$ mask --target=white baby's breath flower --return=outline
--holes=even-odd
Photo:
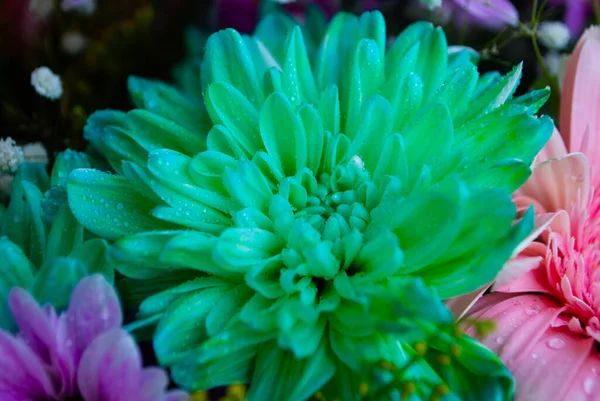
[[[31,75],[31,83],[38,94],[49,99],[54,100],[59,99],[62,95],[63,91],[62,84],[60,77],[52,72],[48,67],[43,66],[34,70]]]
[[[40,20],[44,20],[49,17],[52,12],[54,8],[54,0],[29,0],[28,9],[31,14],[35,17]]]
[[[76,31],[70,31],[62,35],[61,42],[61,47],[64,52],[68,54],[74,55],[81,52],[85,48],[87,44],[87,40],[80,32]]]
[[[542,44],[550,50],[562,50],[569,44],[570,38],[570,34],[568,28],[564,23],[557,21],[548,21],[540,23],[540,24],[537,30],[537,36]]]
[[[562,91],[567,68],[570,56],[569,54],[561,54],[554,52],[548,52],[544,57],[544,63],[550,74],[558,79],[559,86]],[[539,73],[542,73],[541,68]]]
[[[24,145],[22,149],[23,155],[25,161],[33,163],[37,163],[48,164],[48,155],[46,149],[41,143],[37,142],[35,143],[31,143]]]
[[[16,144],[16,142],[11,138],[9,137],[5,139],[0,139],[0,173],[14,173],[19,165],[24,161],[24,157],[22,148]]]

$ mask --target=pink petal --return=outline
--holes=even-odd
[[[561,132],[571,152],[576,151],[583,151],[582,144],[586,128],[590,124],[591,133],[597,136],[600,131],[600,88],[600,56],[600,28],[592,27],[584,32],[577,45],[569,61],[566,73],[561,103],[560,118],[560,124]],[[596,148],[585,149],[587,156],[595,162],[600,156],[600,149]]]
[[[517,363],[511,369],[517,384],[517,393],[514,401],[573,401],[567,395],[573,388],[581,370],[585,368],[585,362],[592,355],[594,344],[593,339],[584,337],[571,333],[568,329],[550,328],[540,337],[536,338],[535,343],[528,352],[523,354]],[[579,387],[584,383],[577,383]],[[522,333],[524,337],[528,333]]]
[[[581,153],[572,153],[558,159],[551,159],[540,164],[534,168],[531,176],[523,186],[519,189],[519,194],[523,195],[536,199],[544,208],[548,212],[553,212],[561,210],[570,210],[574,203],[579,199],[584,203],[588,200],[591,187],[588,162],[586,156]]]
[[[553,320],[557,318],[564,309],[551,298],[543,295],[514,295],[498,293],[493,293],[484,296],[473,308],[473,314],[469,317],[479,319],[492,320],[496,322],[496,330],[485,338],[481,340],[483,344],[499,355],[509,369],[520,366],[520,359],[529,355],[537,340],[545,335]],[[475,334],[474,329],[469,327],[467,334],[471,335]]]
[[[561,210],[562,211],[557,212],[538,214],[535,215],[534,224],[534,229],[516,248],[513,253],[513,258],[531,246],[534,241],[544,232],[549,229],[555,232],[559,232],[564,235],[570,235],[570,221],[569,216],[566,212]],[[537,255],[532,256],[546,256],[546,250],[542,248],[542,252]]]
[[[491,286],[491,282],[482,287],[470,293],[460,296],[449,299],[444,302],[446,306],[452,313],[456,320],[462,318],[465,313],[467,313],[474,304],[487,290]]]
[[[86,401],[116,401],[127,400],[136,401],[140,390],[142,363],[140,353],[134,340],[123,329],[114,329],[98,335],[85,351],[82,356],[78,371],[78,383],[81,394]]]
[[[554,293],[548,282],[545,270],[542,265],[538,265],[538,268],[534,268],[511,281],[507,284],[500,284],[494,287],[494,291],[509,293],[536,292],[544,294],[553,295]],[[528,259],[532,262],[533,258]]]
[[[571,381],[567,392],[564,397],[565,400],[574,401],[591,401],[600,400],[600,355],[596,352],[592,352],[587,357],[575,376]]]
[[[521,277],[535,269],[540,267],[540,263],[542,262],[543,258],[540,256],[536,257],[529,257],[515,258],[506,263],[495,279],[493,289],[503,287],[511,284]]]
[[[7,393],[11,393],[16,397],[21,397],[25,399],[41,400],[46,399],[54,399],[56,393],[49,372],[48,366],[44,364],[40,358],[22,341],[13,337],[6,332],[0,331],[0,391]]]
[[[89,344],[103,332],[116,328],[120,328],[122,323],[122,313],[117,296],[114,290],[102,275],[97,274],[82,279],[75,288],[71,297],[68,311],[66,313],[66,321],[69,339],[68,341],[72,341],[74,359],[76,367],[82,354]]]
[[[535,160],[534,166],[550,159],[562,157],[568,153],[563,139],[559,131],[555,128],[552,135],[550,139],[538,154]]]

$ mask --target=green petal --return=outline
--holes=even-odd
[[[252,362],[255,358],[259,344],[271,338],[272,334],[253,331],[241,323],[237,323],[227,330],[207,340],[200,348],[189,353],[185,360],[174,366],[171,371],[174,381],[183,387],[193,391],[227,385],[233,383],[244,383],[250,380]],[[233,337],[237,341],[230,341]]]
[[[67,186],[69,205],[73,213],[81,224],[87,229],[100,236],[109,239],[116,239],[132,233],[149,231],[163,228],[167,225],[149,216],[154,204],[140,195],[129,183],[125,178],[104,173],[90,169],[79,169],[70,174]]]
[[[354,138],[363,106],[369,101],[371,96],[377,93],[384,81],[385,75],[384,53],[380,53],[377,42],[369,39],[363,39],[359,43],[353,56],[344,87],[348,89],[341,92],[341,98],[342,120],[345,120],[344,131],[350,139]]]
[[[255,364],[255,368],[252,379],[252,385],[247,396],[249,401],[265,400],[300,401],[306,400],[311,396],[332,378],[335,372],[335,366],[327,348],[327,342],[323,341],[314,354],[304,359],[296,359],[291,353],[279,350],[274,343],[263,343],[259,348]]]
[[[6,237],[0,237],[0,260],[3,260],[0,264],[0,329],[13,331],[17,328],[7,303],[8,297],[10,292],[13,287],[21,287],[29,290],[33,280],[35,268],[20,248]]]
[[[294,105],[298,105],[306,102],[311,103],[315,103],[318,98],[317,88],[311,68],[301,30],[297,25],[292,32],[287,42],[285,61],[283,66],[284,82],[284,90]]]
[[[205,87],[216,82],[221,82],[225,84],[229,84],[236,88],[251,104],[257,107],[262,103],[264,99],[262,91],[259,84],[259,77],[254,66],[251,56],[241,36],[234,29],[226,29],[213,34],[207,41],[204,59],[202,66],[202,82]],[[211,116],[210,108],[207,103]]]
[[[162,82],[130,76],[127,82],[128,89],[133,102],[138,108],[144,109],[173,121],[197,133],[206,133],[210,127],[210,121],[204,107],[203,103],[193,98]]]
[[[463,122],[469,121],[478,116],[487,113],[503,104],[512,96],[520,81],[522,70],[522,64],[519,64],[508,74],[492,86],[486,89],[479,97],[476,92],[470,104],[468,112],[459,120],[459,126]]]
[[[318,106],[318,111],[323,123],[324,129],[334,134],[340,133],[341,119],[341,113],[338,89],[337,85],[329,85],[324,91],[321,96]]]
[[[68,149],[57,154],[52,170],[50,183],[52,187],[66,184],[68,175],[74,170],[80,168],[91,168],[92,166],[91,160],[86,153],[78,152]]]
[[[48,261],[54,258],[69,255],[74,248],[83,242],[83,227],[77,221],[71,212],[67,204],[60,207],[56,214],[49,232],[47,240],[47,246],[45,254],[45,260]]]
[[[429,361],[440,376],[447,384],[453,392],[459,396],[462,401],[476,401],[483,400],[500,401],[514,399],[514,385],[512,376],[499,358],[488,349],[468,336],[463,336],[455,343],[461,353],[448,365],[442,365],[435,362],[435,354],[431,354]]]
[[[272,12],[262,18],[255,29],[254,34],[275,58],[278,62],[283,63],[286,50],[285,43],[281,38],[286,38],[289,33],[293,30],[297,23],[291,16],[283,12]]]
[[[182,360],[187,352],[201,345],[207,338],[205,323],[207,315],[225,293],[226,289],[221,287],[210,287],[181,296],[171,305],[161,319],[153,338],[153,345],[160,364],[165,365],[171,365]]]
[[[371,214],[373,219],[367,235],[386,226],[394,232],[404,253],[404,262],[400,272],[406,274],[417,271],[439,258],[449,246],[458,233],[463,217],[465,187],[458,183],[453,194],[444,194],[432,192],[411,196],[404,201],[398,200],[383,201]]]
[[[447,105],[453,120],[464,113],[466,110],[477,83],[478,76],[477,69],[471,65],[466,67],[457,69],[453,72],[435,94],[434,99]]]
[[[95,273],[102,274],[109,283],[113,283],[114,279],[113,261],[109,256],[109,245],[104,239],[94,238],[83,243],[75,247],[73,251],[69,256],[78,260],[85,266],[88,275],[97,274]]]
[[[494,278],[519,244],[531,232],[533,225],[533,212],[531,208],[522,219],[505,235],[499,239],[479,248],[475,254],[470,255],[468,259],[460,257],[448,262],[433,266],[426,271],[422,272],[421,276],[426,283],[437,291],[442,299],[446,299],[473,291]]]
[[[268,97],[261,110],[260,119],[260,126],[261,136],[265,147],[268,153],[281,163],[284,173],[288,176],[293,175],[306,166],[307,156],[307,150],[306,135],[288,99],[282,94],[276,92]]]
[[[107,160],[113,169],[117,171],[121,171],[121,165],[124,160],[132,161],[136,163],[144,163],[147,153],[144,148],[129,136],[129,132],[135,131],[135,126],[127,114],[121,112],[109,110],[95,111],[88,119],[84,128],[84,138],[90,142]]]
[[[74,288],[81,279],[87,274],[87,270],[83,263],[75,258],[65,257],[59,257],[47,261],[40,269],[35,278],[32,289],[32,293],[36,299],[41,304],[50,304],[59,310],[63,310],[68,307],[70,296]]]
[[[227,83],[219,82],[208,86],[205,99],[208,112],[210,115],[215,125],[219,124],[225,126],[232,134],[231,140],[243,150],[243,154],[235,154],[236,156],[249,158],[256,152],[263,149],[260,137],[259,128],[259,114],[257,110],[241,92],[233,86]],[[220,149],[214,149],[209,146],[209,149],[216,150]]]

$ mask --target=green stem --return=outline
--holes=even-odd
[[[600,25],[600,5],[598,0],[592,0],[592,4],[595,17],[596,21],[597,24]]]

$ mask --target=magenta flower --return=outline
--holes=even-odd
[[[585,27],[588,15],[592,13],[592,0],[550,0],[547,2],[551,5],[555,5],[564,6],[565,10],[565,23],[568,27],[570,32],[573,37],[579,36]]]
[[[40,307],[29,293],[19,288],[13,289],[9,297],[9,305],[20,330],[16,337],[0,330],[0,401],[35,401],[64,400],[76,397],[85,401],[180,401],[189,399],[184,392],[166,392],[168,378],[165,372],[158,368],[143,368],[140,353],[134,340],[121,328],[122,314],[117,297],[113,289],[100,274],[83,278],[73,291],[68,310],[58,317],[52,306]]]
[[[494,30],[500,29],[508,25],[515,26],[519,20],[518,12],[512,3],[508,0],[442,0],[442,8],[459,23],[465,22],[471,24]]]
[[[521,210],[533,204],[536,208],[536,223],[540,235],[506,266],[495,285],[495,292],[483,296],[470,312],[470,318],[496,320],[497,330],[481,341],[500,356],[515,377],[517,393],[514,401],[587,401],[600,400],[600,127],[600,56],[600,28],[594,27],[584,33],[570,59],[566,74],[561,107],[561,136],[557,131],[537,158],[532,175],[516,195],[515,202]],[[475,334],[473,329],[468,329],[468,334]]]

